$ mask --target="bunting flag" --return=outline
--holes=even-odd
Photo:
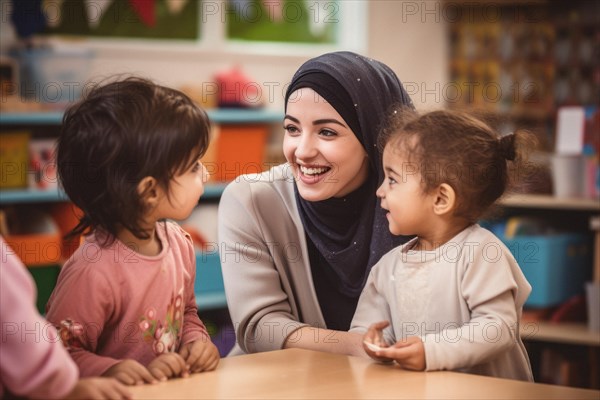
[[[63,14],[62,7],[64,0],[44,0],[42,4],[43,13],[46,18],[46,23],[50,28],[54,28],[58,27],[61,23]]]
[[[128,0],[134,12],[139,16],[142,23],[149,27],[156,27],[156,0]]]
[[[167,0],[166,5],[167,5],[167,9],[170,15],[178,15],[186,5],[188,2],[188,0]],[[194,0],[197,1],[199,0]]]
[[[86,13],[88,24],[91,29],[95,29],[99,26],[105,11],[110,7],[114,0],[85,0],[84,5],[85,3]]]

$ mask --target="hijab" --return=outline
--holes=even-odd
[[[286,110],[288,101],[293,101],[292,93],[301,88],[311,88],[333,106],[346,122],[366,151],[369,162],[369,175],[365,183],[358,189],[342,198],[334,198],[313,202],[302,199],[294,182],[297,207],[308,239],[318,257],[311,256],[311,268],[320,267],[343,295],[354,298],[360,295],[372,266],[388,251],[406,241],[407,237],[396,237],[389,232],[387,220],[375,193],[384,178],[381,153],[378,148],[378,138],[382,124],[393,110],[392,105],[413,107],[412,102],[395,73],[383,63],[351,52],[335,52],[322,55],[305,62],[294,75],[285,95]]]

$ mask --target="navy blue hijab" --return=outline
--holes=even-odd
[[[395,105],[413,107],[412,102],[395,73],[383,63],[351,52],[333,52],[311,59],[302,65],[293,77],[285,97],[286,109],[288,101],[293,101],[292,93],[301,88],[311,88],[333,106],[352,130],[366,151],[369,161],[369,178],[360,188],[343,198],[331,198],[323,201],[311,202],[301,198],[295,185],[298,209],[309,243],[313,276],[323,274],[342,296],[354,299],[354,308],[372,266],[387,252],[398,245],[405,242],[407,238],[394,236],[389,232],[387,220],[375,193],[384,178],[381,154],[377,146],[380,129]],[[319,285],[315,283],[321,306],[328,302],[322,300]]]

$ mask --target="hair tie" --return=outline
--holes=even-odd
[[[514,132],[503,136],[498,139],[498,146],[500,154],[505,159],[510,161],[514,161],[516,156],[515,147],[515,136]]]

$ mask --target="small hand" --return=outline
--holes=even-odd
[[[424,371],[426,364],[424,345],[420,337],[412,336],[400,341],[389,347],[376,352],[375,354],[379,357],[385,357],[394,360],[402,367],[409,370]]]
[[[183,358],[178,354],[173,352],[161,354],[157,357],[148,365],[148,369],[155,378],[161,381],[165,381],[170,378],[180,376],[185,378],[189,376],[189,371]]]
[[[218,365],[220,358],[218,350],[214,344],[207,338],[203,339],[199,339],[193,342],[188,343],[182,346],[179,353],[183,358],[192,373],[214,370]]]
[[[96,377],[94,378],[88,378],[80,379],[71,392],[67,395],[66,399],[79,399],[102,400],[108,400],[112,399],[121,400],[130,400],[132,397],[127,388],[121,383],[115,379],[109,378]]]
[[[363,338],[363,347],[365,351],[370,357],[379,361],[391,361],[390,359],[378,356],[377,351],[374,346],[382,349],[388,347],[388,346],[383,337],[383,329],[390,325],[388,321],[381,321],[371,325],[368,330],[365,334]]]
[[[140,385],[146,383],[156,383],[156,381],[152,375],[143,365],[136,361],[131,359],[126,359],[113,366],[104,372],[103,376],[108,377],[113,377],[127,385]]]

